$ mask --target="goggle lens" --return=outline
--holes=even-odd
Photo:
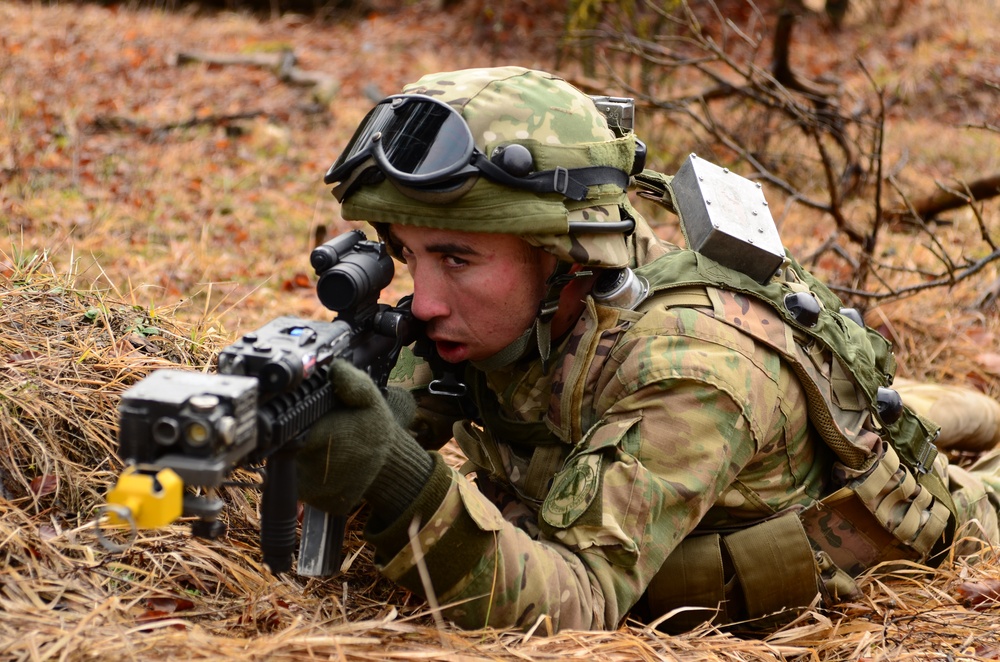
[[[612,183],[625,191],[629,184],[629,173],[615,167],[598,165],[573,168],[556,167],[550,170],[534,171],[531,154],[522,146],[527,158],[513,160],[499,158],[496,164],[476,148],[472,132],[459,112],[445,102],[429,96],[404,94],[388,97],[369,112],[344,151],[324,177],[324,183],[337,185],[333,192],[342,202],[372,162],[384,176],[409,190],[424,193],[464,195],[461,184],[472,176],[482,176],[495,183],[540,194],[558,193],[569,199],[581,201],[587,198],[589,187]]]
[[[395,96],[382,101],[368,114],[342,154],[324,177],[326,183],[342,182],[367,157],[372,156],[385,173],[401,181],[417,183],[433,181],[453,174],[468,164],[474,148],[473,138],[467,125],[458,113],[448,105],[429,97],[411,96]]]
[[[425,112],[407,113],[396,122],[384,129],[381,140],[381,156],[394,168],[400,172],[424,178],[431,178],[439,174],[447,174],[465,165],[471,153],[471,136],[464,120],[448,107],[435,106]]]

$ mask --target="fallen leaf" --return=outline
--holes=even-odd
[[[150,612],[157,611],[166,614],[170,614],[179,611],[189,610],[194,607],[194,603],[190,599],[169,596],[165,597],[148,598],[146,604]]]
[[[295,289],[310,288],[312,285],[307,275],[303,273],[297,273],[290,279],[285,280],[282,285],[282,289],[285,291],[290,291]]]
[[[987,329],[977,328],[973,328],[966,332],[971,341],[980,347],[993,345],[995,342],[995,335]]]
[[[994,579],[986,579],[975,582],[966,582],[959,585],[955,590],[955,595],[965,606],[979,610],[996,606],[1000,597],[1000,580]]]
[[[26,351],[11,355],[8,356],[9,362],[14,363],[35,360],[33,359],[44,358],[44,355],[38,353],[31,350],[26,350]]]
[[[54,493],[58,487],[58,476],[47,474],[35,478],[31,481],[30,488],[33,494],[37,496],[43,496]]]
[[[985,370],[996,375],[1000,375],[1000,354],[992,352],[978,354],[976,358],[977,363]]]
[[[281,616],[277,610],[270,610],[257,618],[256,623],[258,627],[265,631],[271,631],[281,625]]]
[[[39,536],[43,541],[47,541],[56,538],[59,534],[55,527],[50,524],[44,524],[38,527],[38,532]]]
[[[149,610],[136,617],[136,622],[151,622],[161,620],[170,617],[171,613],[157,610]],[[177,623],[175,624],[171,624],[170,627],[183,630],[187,628],[182,623]]]

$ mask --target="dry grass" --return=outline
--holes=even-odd
[[[260,22],[235,13],[214,17],[94,6],[0,3],[0,45],[8,59],[0,58],[0,217],[6,221],[8,243],[0,262],[0,660],[172,659],[769,660],[955,660],[1000,658],[1000,606],[996,605],[1000,563],[992,553],[978,563],[947,563],[941,568],[883,569],[861,580],[865,598],[832,614],[811,613],[766,639],[744,639],[708,628],[672,638],[631,622],[613,632],[547,632],[544,622],[530,633],[439,629],[425,604],[376,575],[356,521],[349,526],[344,574],[330,581],[271,576],[259,566],[256,492],[229,489],[225,514],[231,534],[214,543],[191,538],[184,523],[145,533],[124,553],[109,553],[98,544],[91,521],[121,467],[115,455],[116,407],[120,392],[154,368],[168,365],[204,369],[233,334],[280,314],[327,316],[316,304],[305,261],[318,229],[334,235],[347,227],[319,178],[365,108],[372,83],[384,94],[427,71],[510,62],[545,68],[546,56],[523,56],[513,29],[502,44],[465,40],[467,30],[444,13],[422,14],[420,3],[393,15],[374,14],[351,23],[323,25],[294,16]],[[995,2],[949,3],[906,3],[905,22],[892,27],[859,21],[840,35],[812,34],[818,46],[801,57],[812,66],[845,74],[851,58],[837,58],[838,49],[860,53],[899,101],[888,127],[894,166],[914,193],[933,183],[997,170],[995,137],[949,125],[962,98],[980,103],[988,87],[963,95],[991,65]],[[1000,397],[1000,368],[993,362],[1000,333],[1000,315],[973,304],[996,273],[995,268],[980,279],[873,309],[867,319],[895,341],[902,375],[967,384]],[[171,65],[172,54],[206,46],[225,52],[255,52],[293,45],[303,68],[337,73],[342,89],[333,104],[316,108],[305,91],[281,84],[266,70]],[[785,199],[772,201],[788,246],[803,255],[824,239],[830,227]],[[960,256],[976,248],[975,218],[963,211],[940,228],[943,244]],[[924,238],[900,233],[885,243],[911,269],[931,259]],[[156,131],[167,123],[258,110],[256,118]],[[844,264],[824,259],[817,268],[836,281]],[[983,210],[993,232],[999,227],[994,203]],[[402,275],[387,299],[408,289]]]
[[[197,659],[542,660],[546,659],[655,660],[720,660],[995,659],[1000,653],[1000,608],[996,586],[1000,564],[991,553],[978,564],[948,563],[936,570],[913,566],[875,573],[863,579],[864,599],[831,614],[811,613],[766,639],[746,639],[706,628],[681,636],[668,636],[631,622],[613,632],[564,632],[549,637],[543,621],[532,632],[466,631],[437,626],[425,605],[376,575],[355,521],[349,528],[346,572],[328,581],[270,576],[258,562],[256,492],[231,490],[227,497],[230,535],[214,543],[190,537],[183,524],[140,533],[138,540],[124,553],[110,553],[98,544],[92,519],[121,466],[114,456],[115,408],[120,391],[156,367],[182,365],[202,369],[226,340],[207,318],[194,325],[174,321],[168,310],[153,314],[112,292],[77,288],[71,275],[56,272],[43,257],[24,263],[10,262],[0,281],[1,401],[0,426],[4,451],[0,463],[4,491],[0,517],[0,659],[23,660],[146,659]],[[985,594],[975,605],[968,598],[978,592]]]

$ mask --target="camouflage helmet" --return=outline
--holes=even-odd
[[[468,69],[429,75],[403,88],[403,95],[420,95],[442,101],[458,112],[470,129],[477,151],[494,157],[512,144],[523,145],[531,155],[531,172],[604,166],[615,169],[622,178],[612,183],[592,183],[578,201],[557,193],[523,190],[492,181],[486,176],[470,177],[456,198],[447,199],[415,189],[385,176],[351,181],[333,190],[341,201],[344,219],[368,221],[374,225],[397,224],[467,231],[513,234],[552,253],[562,261],[590,266],[622,267],[630,261],[625,239],[633,212],[625,193],[636,156],[636,139],[630,131],[619,137],[591,98],[555,75],[519,67]]]

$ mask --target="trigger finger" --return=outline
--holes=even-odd
[[[382,397],[377,387],[368,375],[344,359],[336,359],[330,364],[329,377],[335,397],[345,406],[355,408],[371,406],[379,401]]]

